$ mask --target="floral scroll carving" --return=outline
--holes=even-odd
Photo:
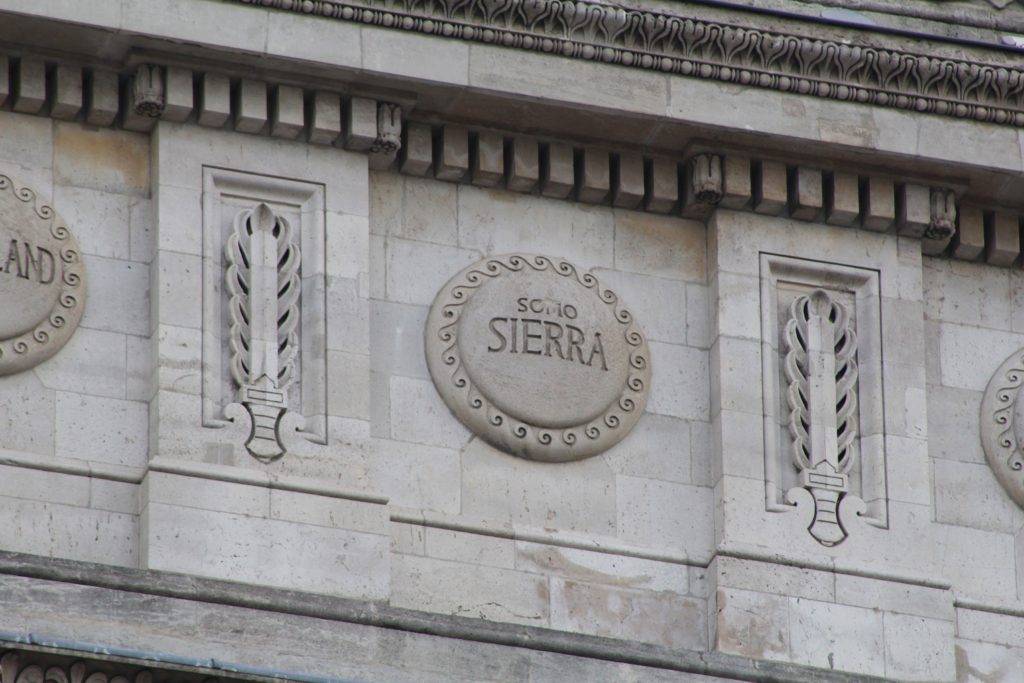
[[[864,46],[719,22],[697,20],[687,16],[597,2],[550,0],[259,0],[233,0],[242,3],[466,41],[496,45],[764,89],[1002,124],[1024,126],[1024,71],[993,64],[943,58],[877,46]],[[990,0],[999,7],[1010,0]]]
[[[299,273],[300,252],[289,221],[277,215],[265,204],[261,203],[253,209],[238,212],[225,251],[227,260],[226,285],[230,296],[228,311],[231,321],[229,335],[231,376],[238,389],[237,399],[249,416],[251,428],[246,447],[249,453],[260,460],[267,461],[284,456],[285,447],[281,440],[280,423],[288,409],[287,390],[293,379],[298,351],[299,300],[301,285]]]
[[[831,547],[840,543],[848,536],[839,519],[839,508],[850,489],[848,475],[857,458],[857,431],[856,416],[858,371],[856,360],[856,336],[849,324],[847,312],[842,304],[833,300],[826,291],[819,289],[794,299],[784,333],[787,350],[784,362],[785,375],[788,381],[787,401],[791,411],[788,424],[793,443],[793,460],[800,473],[800,484],[813,495],[815,510],[809,532],[821,544]]]

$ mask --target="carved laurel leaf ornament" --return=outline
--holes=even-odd
[[[1024,456],[1022,452],[1019,431],[1021,418],[1018,414],[1021,389],[1024,384],[1024,348],[1015,352],[1003,362],[990,379],[981,403],[981,439],[986,458],[1000,484],[1017,504],[1024,508]]]
[[[533,460],[564,462],[596,455],[620,441],[638,421],[645,407],[651,377],[650,352],[638,324],[616,294],[603,286],[596,277],[563,260],[541,256],[514,254],[487,258],[459,272],[441,289],[428,315],[425,337],[428,368],[439,393],[457,418],[488,443],[508,453]]]

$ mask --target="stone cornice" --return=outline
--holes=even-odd
[[[883,48],[862,46],[607,4],[559,0],[225,0],[338,20],[556,55],[747,86],[1006,125],[1024,126],[1024,70]]]

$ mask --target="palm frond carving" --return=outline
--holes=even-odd
[[[848,475],[857,458],[857,391],[856,336],[849,323],[847,310],[825,291],[818,289],[809,294],[797,297],[790,306],[790,317],[784,329],[784,340],[787,351],[784,361],[784,371],[788,381],[787,400],[790,409],[789,430],[793,440],[793,460],[800,473],[801,484],[810,491],[815,501],[816,509],[809,531],[816,540],[829,547],[843,541],[847,535],[839,520],[838,509],[843,497],[849,490]]]
[[[287,408],[287,390],[294,376],[298,353],[299,300],[301,291],[300,268],[300,251],[289,222],[262,203],[255,207],[238,212],[225,248],[227,262],[226,285],[228,294],[230,373],[239,390],[239,402],[245,406],[252,419],[252,430],[246,446],[251,454],[263,461],[281,457],[285,451],[280,439],[279,422]]]

